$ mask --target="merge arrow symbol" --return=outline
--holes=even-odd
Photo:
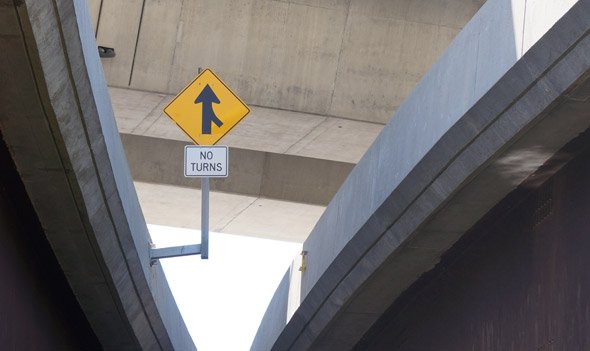
[[[211,88],[208,84],[207,84],[196,99],[194,103],[197,104],[202,103],[202,134],[211,134],[211,124],[214,123],[219,127],[223,126],[223,122],[218,118],[213,110],[212,105],[214,103],[219,105],[220,101]]]

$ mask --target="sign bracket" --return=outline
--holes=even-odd
[[[164,258],[176,257],[192,255],[196,255],[201,253],[201,244],[196,244],[194,245],[189,245],[179,246],[160,248],[150,248],[150,259],[153,266],[156,260]]]
[[[155,264],[158,259],[196,255],[201,255],[201,259],[208,259],[209,245],[209,177],[201,177],[201,244],[186,245],[160,248],[150,248],[149,252],[151,265]]]

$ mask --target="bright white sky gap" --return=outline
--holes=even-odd
[[[294,258],[301,252],[302,244],[296,243],[211,232],[210,236],[209,260],[201,260],[200,256],[193,256],[164,259],[160,261],[175,299],[190,333],[199,351],[240,351],[249,350],[255,334],[265,311],[279,283]],[[156,247],[194,244],[200,242],[200,231],[155,225],[147,225]]]

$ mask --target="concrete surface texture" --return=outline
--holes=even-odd
[[[149,266],[149,235],[137,198],[116,126],[85,0],[67,1],[32,0],[28,1],[0,1],[0,86],[0,129],[46,236],[81,307],[102,347],[107,350],[195,350],[194,344],[183,322],[160,266]]]
[[[367,121],[385,123],[415,86],[422,76],[464,25],[481,6],[485,0],[300,0],[296,1],[254,0],[144,0],[89,0],[99,45],[114,47],[117,54],[115,58],[103,60],[108,83],[113,86],[175,94],[196,76],[198,67],[209,67],[216,71],[245,102],[252,105]]]
[[[215,232],[251,236],[303,243],[326,207],[314,205],[220,192],[210,192],[210,230]],[[144,215],[147,223],[175,227],[188,228],[200,230],[200,190],[191,188],[135,181],[135,185]]]
[[[480,6],[482,1],[455,0],[450,2],[374,1],[242,1],[135,1],[89,0],[98,43],[116,48],[118,57],[102,60],[109,84],[122,88],[110,88],[116,118],[134,180],[199,189],[200,181],[182,177],[178,162],[188,139],[161,111],[175,94],[194,77],[198,67],[211,66],[251,107],[252,113],[221,141],[230,147],[230,178],[213,180],[211,189],[233,194],[277,201],[325,206],[369,147],[397,106],[464,23]],[[277,233],[273,238],[304,238],[299,234]],[[142,203],[145,212],[153,213],[151,203]],[[179,216],[179,223],[188,223],[192,219]]]
[[[354,169],[329,205],[304,245],[308,264],[301,282],[301,304],[291,319],[285,320],[281,305],[289,300],[287,288],[278,290],[260,328],[251,350],[350,350],[388,306],[423,273],[431,269],[447,249],[484,214],[564,145],[590,126],[588,84],[590,65],[590,0],[560,1],[489,0],[465,27],[401,106]]]
[[[31,203],[9,151],[2,138],[0,137],[0,243],[0,276],[2,280],[0,287],[0,331],[0,342],[3,350],[75,350],[98,351],[102,348],[81,308],[53,251]]]
[[[590,245],[590,186],[590,129],[559,150],[557,155],[493,208],[448,252],[441,259],[437,266],[406,291],[373,326],[354,350],[371,351],[394,350],[398,351],[421,350],[454,351],[461,350],[495,351],[502,350],[590,350],[590,314],[586,313],[590,308],[590,258],[586,250]],[[555,175],[549,175],[561,167]]]
[[[332,117],[252,106],[250,114],[218,143],[232,148],[236,148],[299,156],[350,163],[357,163],[382,129],[382,124],[363,122]],[[171,95],[111,87],[109,90],[118,127],[121,133],[156,138],[190,142],[188,138],[169,117],[163,113],[163,108],[173,99]]]
[[[250,115],[220,142],[230,147],[230,174],[228,178],[212,180],[212,189],[236,194],[322,205],[326,206],[353,167],[370,145],[384,125],[266,108],[253,107]],[[189,141],[187,137],[161,110],[173,98],[169,95],[117,88],[110,88],[114,111],[134,179],[147,182],[199,188],[200,180],[183,178],[182,167],[183,148]]]

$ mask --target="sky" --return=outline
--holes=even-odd
[[[296,243],[211,232],[209,240],[209,260],[203,260],[198,256],[177,257],[160,260],[175,299],[189,331],[199,351],[238,351],[249,350],[263,315],[280,281],[292,262],[300,253],[302,246]],[[156,247],[162,247],[200,243],[200,231],[195,230],[154,225],[147,225]]]

